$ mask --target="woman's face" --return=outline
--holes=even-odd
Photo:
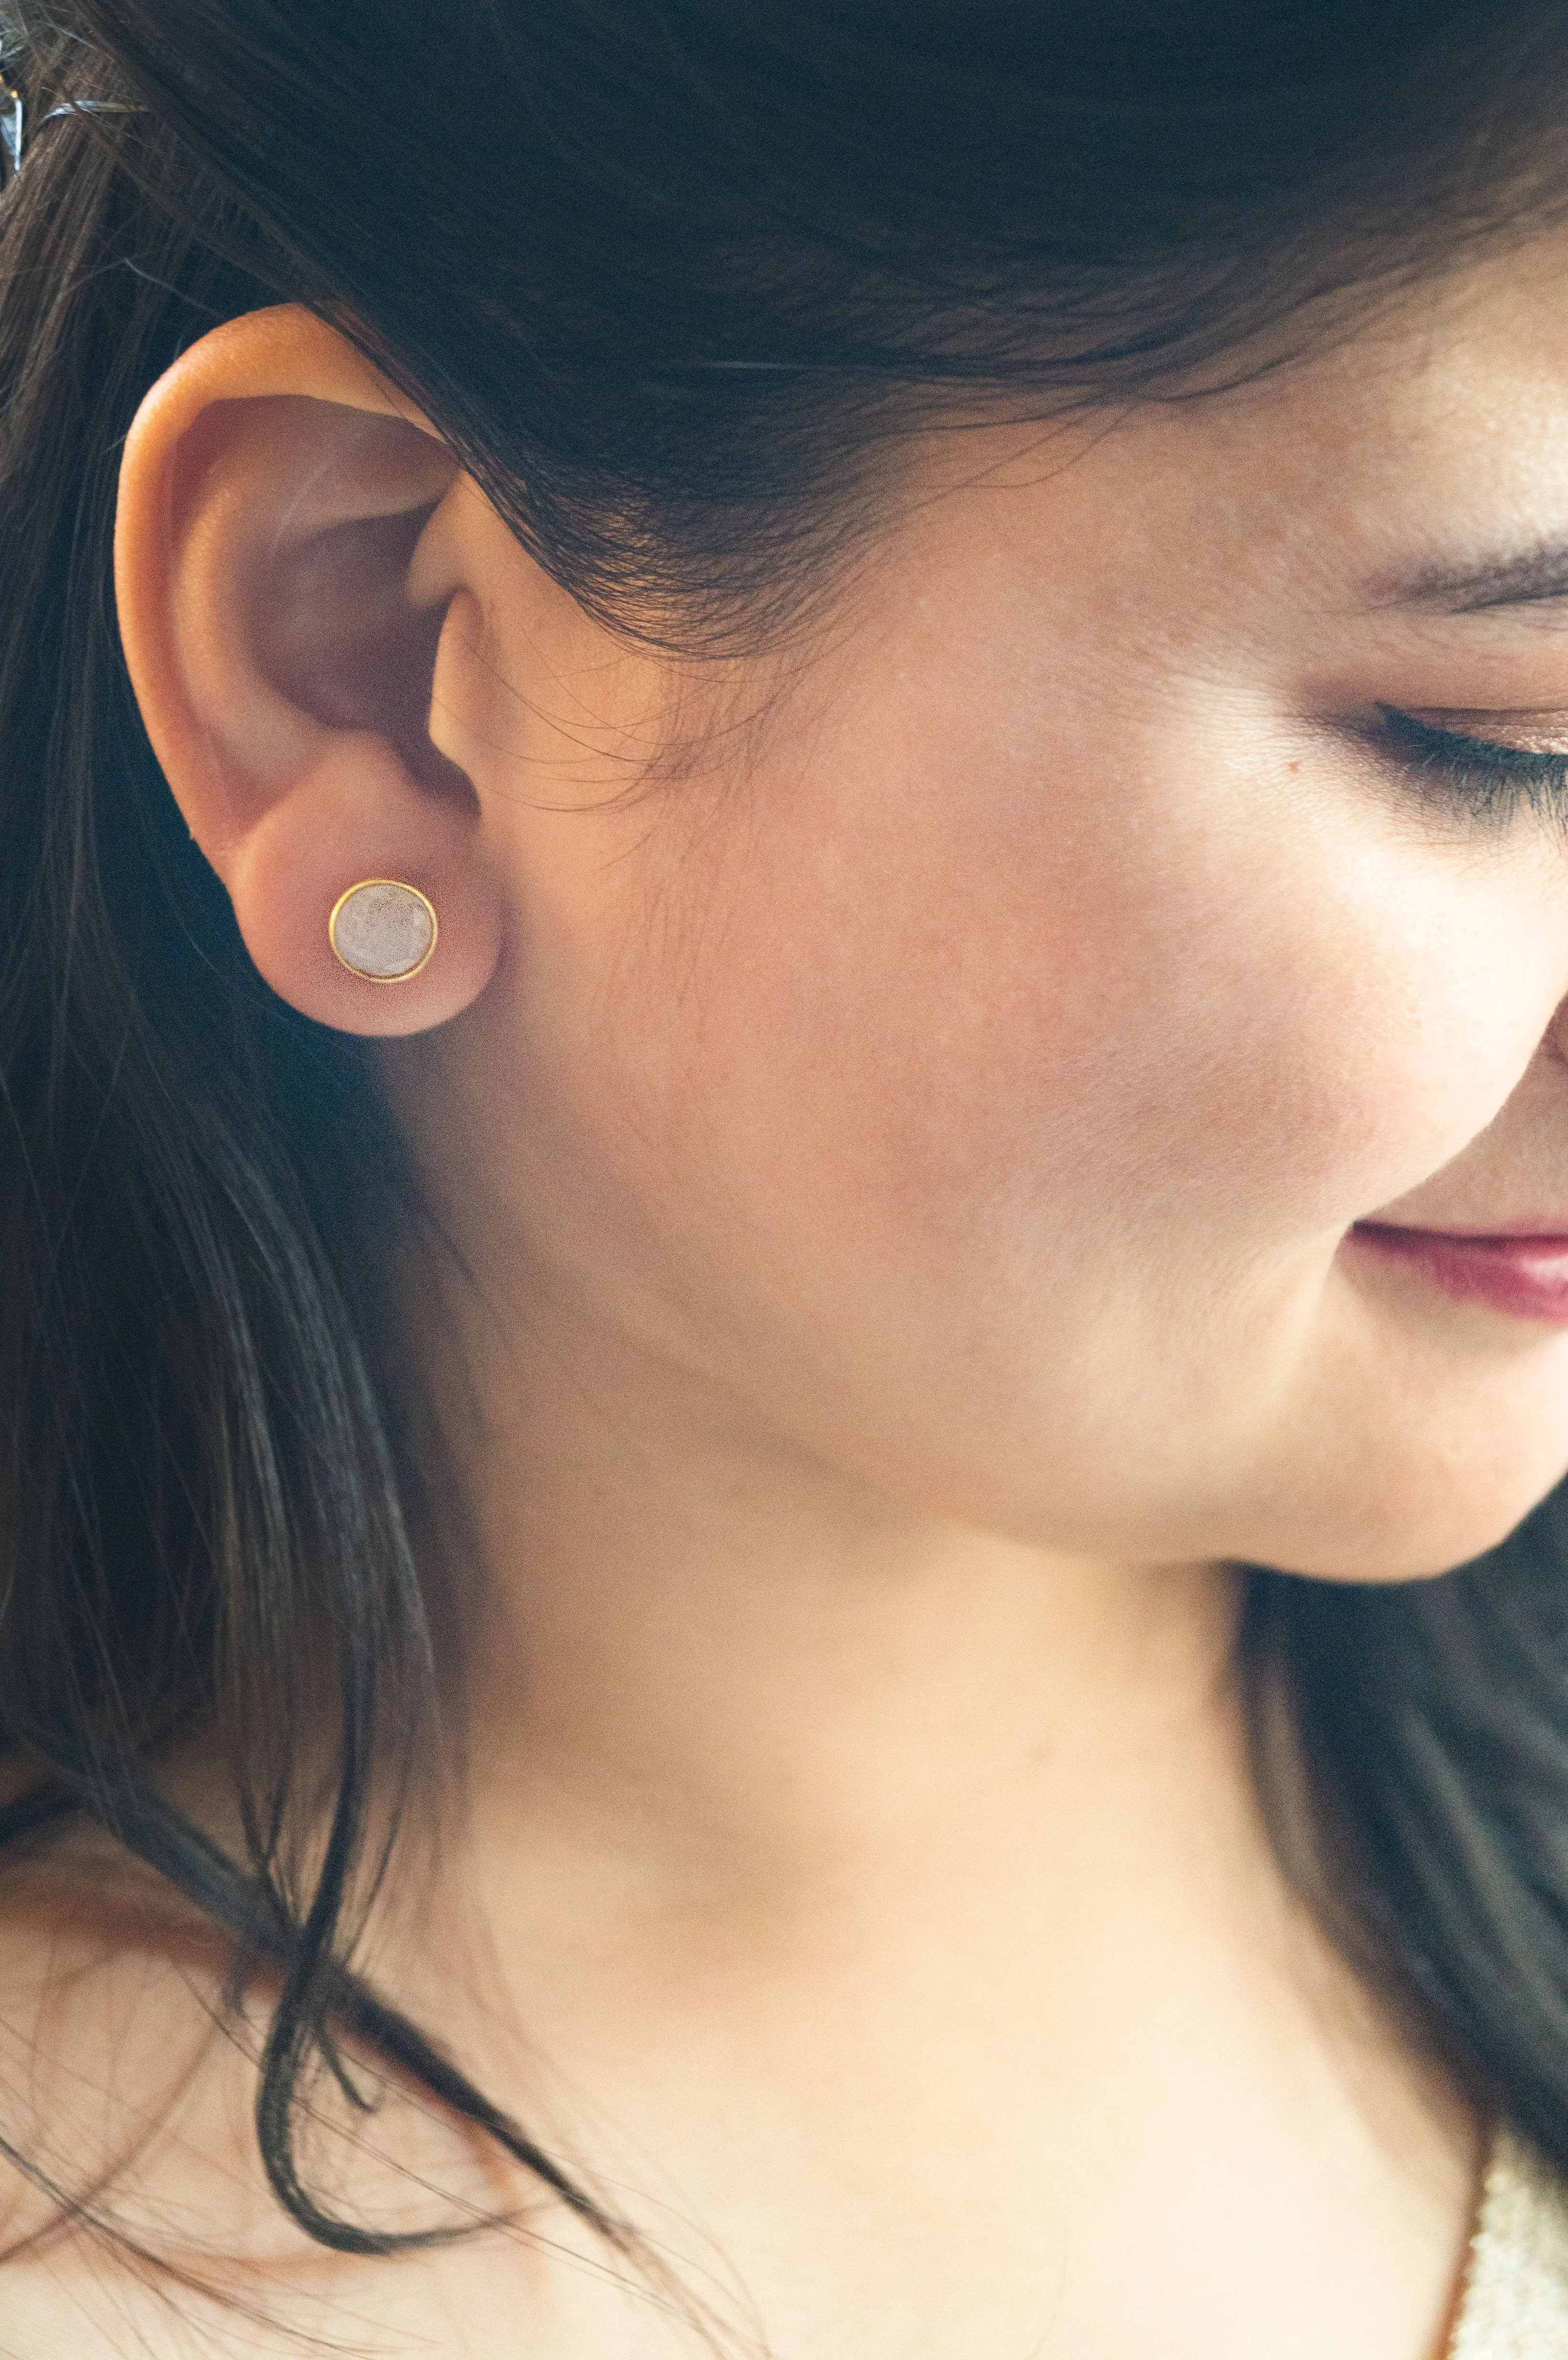
[[[438,670],[438,736],[474,777],[513,924],[497,981],[453,1026],[388,1051],[397,1091],[453,1201],[488,1284],[504,1265],[534,1321],[670,1373],[741,1462],[827,1465],[895,1499],[1059,1548],[1160,1559],[1232,1555],[1317,1573],[1375,1578],[1438,1570],[1496,1543],[1568,1467],[1568,1323],[1457,1296],[1425,1263],[1379,1252],[1356,1225],[1568,1235],[1568,845],[1562,793],[1509,796],[1523,773],[1423,764],[1380,708],[1494,742],[1568,748],[1568,246],[1548,242],[1411,295],[1352,340],[1240,392],[1054,427],[998,425],[931,437],[913,453],[898,518],[807,647],[704,675],[619,650],[531,574],[487,616],[488,639],[449,627]],[[687,753],[637,780],[653,745],[683,732]]]

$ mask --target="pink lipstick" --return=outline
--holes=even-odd
[[[1362,1221],[1349,1234],[1362,1247],[1420,1273],[1452,1298],[1481,1304],[1496,1311],[1550,1325],[1568,1327],[1568,1229],[1528,1234],[1453,1232]]]

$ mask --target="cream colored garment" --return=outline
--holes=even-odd
[[[1506,2131],[1497,2137],[1487,2166],[1459,2317],[1448,2350],[1447,2360],[1568,2360],[1568,2191],[1519,2139]]]

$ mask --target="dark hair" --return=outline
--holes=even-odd
[[[20,1769],[0,1841],[88,1818],[171,1883],[277,1979],[256,2120],[276,2194],[314,2237],[358,2252],[402,2244],[333,2214],[306,2187],[296,2141],[301,2082],[345,2041],[392,2062],[614,2234],[615,2224],[351,1967],[354,1929],[374,1874],[387,1716],[436,1715],[443,1677],[418,1528],[420,1466],[395,1377],[383,1269],[416,1213],[360,1046],[298,1018],[261,985],[152,759],[120,659],[109,585],[116,456],[142,394],[209,324],[278,299],[311,307],[410,392],[546,569],[614,628],[700,651],[787,629],[877,523],[877,468],[902,433],[994,406],[1182,399],[1290,358],[1394,286],[1557,213],[1568,200],[1568,28],[1557,5],[1433,0],[14,0],[5,71],[26,115],[27,153],[0,204],[0,1747]],[[1371,1982],[1477,2091],[1568,2169],[1568,1565],[1553,1502],[1484,1562],[1434,1582],[1383,1590],[1254,1572],[1241,1651],[1262,1790],[1291,1871]],[[226,1747],[245,1841],[226,1853],[162,1792],[158,1765],[201,1721]],[[306,1663],[334,1735],[325,1838],[301,1762]]]

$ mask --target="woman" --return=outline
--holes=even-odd
[[[796,2359],[1406,2359],[1568,2352],[1568,1628],[1556,1488],[1568,1466],[1568,20],[1548,5],[1312,6],[528,0],[71,0],[8,36],[16,170],[0,214],[5,1415],[1,1983],[8,2233],[0,2344],[18,2355],[333,2349],[627,2360],[703,2348]]]

